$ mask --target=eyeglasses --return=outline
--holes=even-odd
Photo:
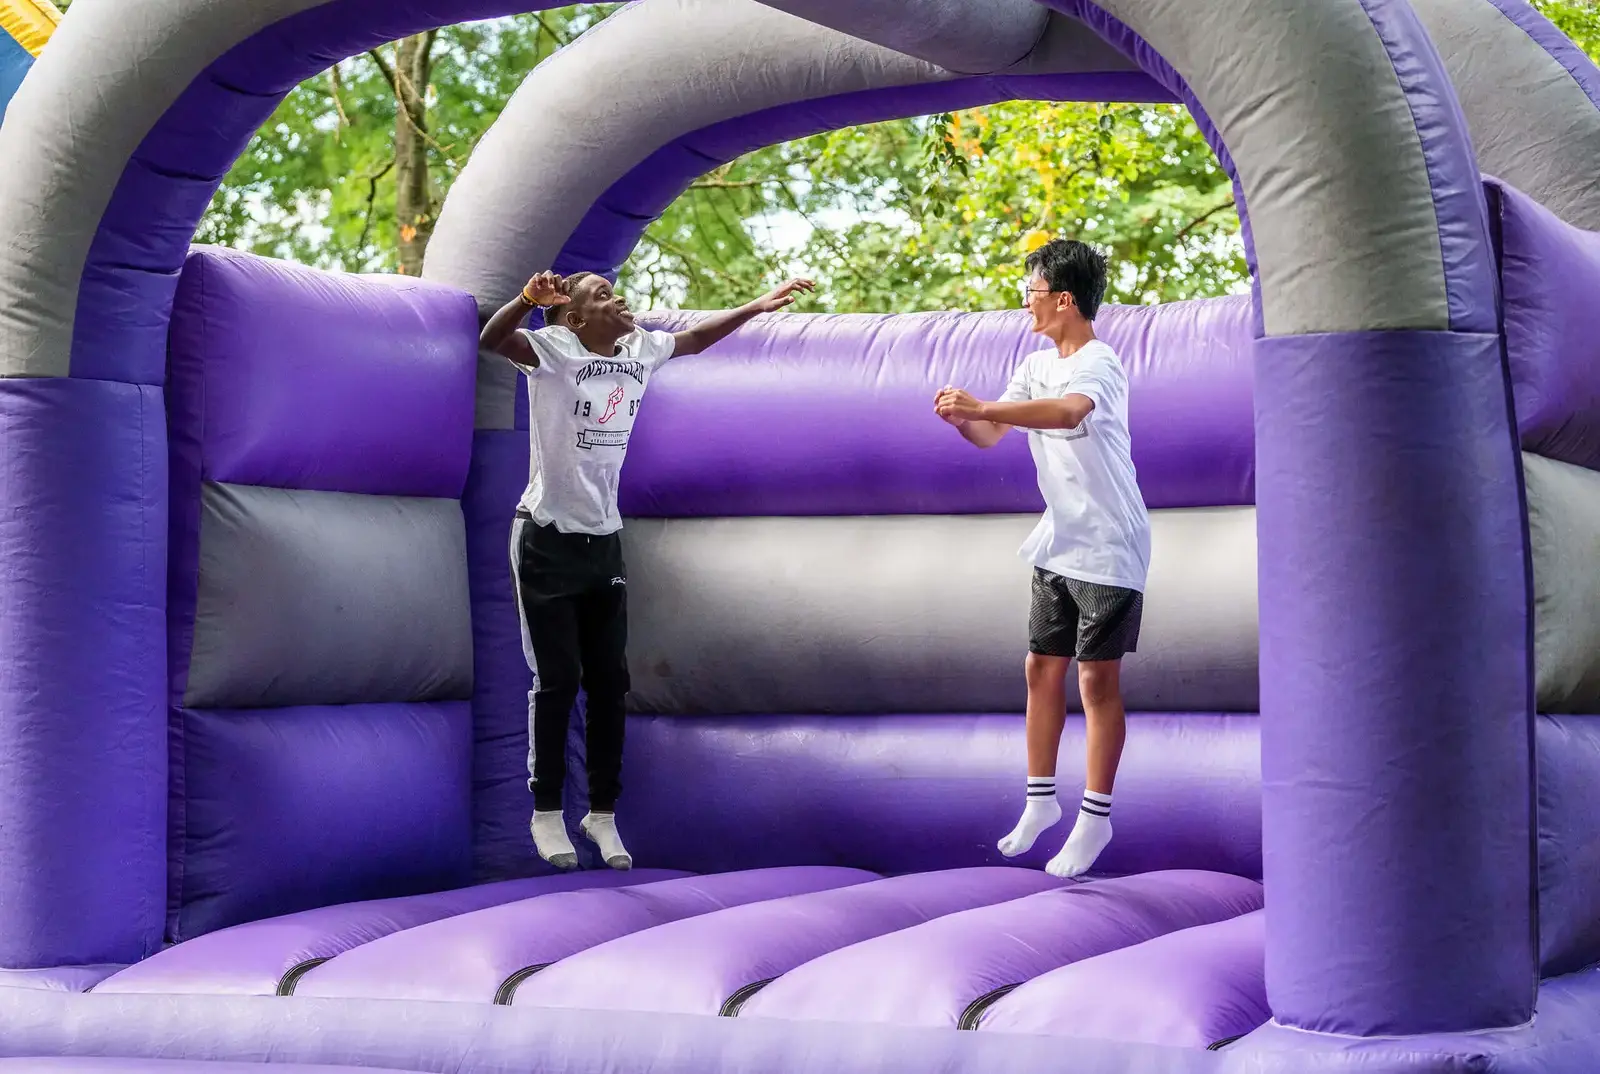
[[[1032,288],[1028,285],[1030,281],[1024,280],[1019,285],[1022,303],[1026,306],[1031,300],[1031,295],[1037,293],[1049,294],[1053,293],[1049,288],[1039,289]]]

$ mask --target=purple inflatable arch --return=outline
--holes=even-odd
[[[289,88],[341,57],[432,26],[542,6],[505,0],[78,0],[0,128],[0,227],[14,238],[0,260],[0,639],[0,757],[0,1063],[48,1070],[855,1071],[1592,1070],[1599,1059],[1600,851],[1591,820],[1600,803],[1600,322],[1600,236],[1575,224],[1598,157],[1551,155],[1519,186],[1484,179],[1474,150],[1596,129],[1595,70],[1517,0],[1325,0],[1312,17],[1292,2],[639,0],[534,71],[453,191],[422,280],[336,275],[189,244],[226,168]],[[526,687],[504,542],[529,450],[512,380],[475,352],[480,312],[539,267],[616,272],[651,219],[705,169],[773,141],[872,120],[1016,98],[1184,101],[1235,183],[1256,283],[1253,296],[1106,312],[1101,328],[1131,370],[1137,462],[1155,528],[1147,650],[1129,664],[1130,734],[1115,840],[1091,883],[1063,884],[995,856],[1021,764],[1016,539],[1038,502],[1022,455],[959,453],[926,414],[927,395],[951,378],[992,391],[1031,344],[1017,313],[772,316],[659,376],[624,484],[636,617],[625,823],[642,869],[546,875],[527,846]],[[1528,78],[1543,112],[1485,111],[1484,80]],[[1456,45],[1469,22],[1521,66],[1478,69]],[[957,561],[974,595],[958,609],[929,596]]]

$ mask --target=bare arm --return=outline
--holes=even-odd
[[[1088,396],[1074,393],[1061,398],[1017,401],[983,402],[964,390],[947,387],[937,395],[935,408],[940,417],[957,428],[964,438],[980,448],[993,447],[1013,427],[1044,430],[1076,428],[1093,409],[1094,403]]]
[[[674,356],[698,354],[721,340],[759,314],[778,311],[796,301],[797,292],[810,292],[816,287],[810,280],[794,279],[761,298],[736,309],[718,312],[706,318],[692,328],[675,334]]]
[[[536,350],[518,330],[523,320],[531,310],[570,301],[564,282],[552,272],[545,272],[533,277],[520,293],[491,317],[480,334],[479,348],[495,351],[516,364],[528,367],[535,367],[539,364]]]
[[[963,420],[955,427],[965,440],[980,448],[990,448],[999,442],[1010,430],[1012,426],[988,420],[977,419],[973,420]]]
[[[1063,397],[1010,402],[990,402],[980,404],[980,418],[989,422],[1030,429],[1045,430],[1076,429],[1094,408],[1093,400],[1082,394],[1071,393]]]

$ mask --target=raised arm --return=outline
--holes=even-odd
[[[736,309],[723,311],[710,315],[692,328],[675,334],[675,356],[698,354],[724,338],[759,314],[779,311],[795,302],[799,292],[815,291],[815,284],[810,280],[796,278],[764,296]]]
[[[537,351],[517,330],[524,318],[533,309],[570,302],[570,295],[562,278],[551,272],[543,272],[533,277],[518,295],[494,314],[480,333],[480,347],[500,354],[516,364],[535,368],[538,364]]]

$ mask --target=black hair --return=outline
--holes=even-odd
[[[565,326],[565,315],[572,310],[574,303],[569,302],[546,307],[544,311],[544,322],[547,327],[556,325]],[[585,271],[581,271],[565,277],[564,281],[568,294],[572,295],[576,290],[578,284],[588,277],[596,274]]]
[[[1107,280],[1107,261],[1104,255],[1089,245],[1076,240],[1054,239],[1027,255],[1025,266],[1030,276],[1036,272],[1042,275],[1052,291],[1070,293],[1083,318],[1093,322],[1103,299]]]

